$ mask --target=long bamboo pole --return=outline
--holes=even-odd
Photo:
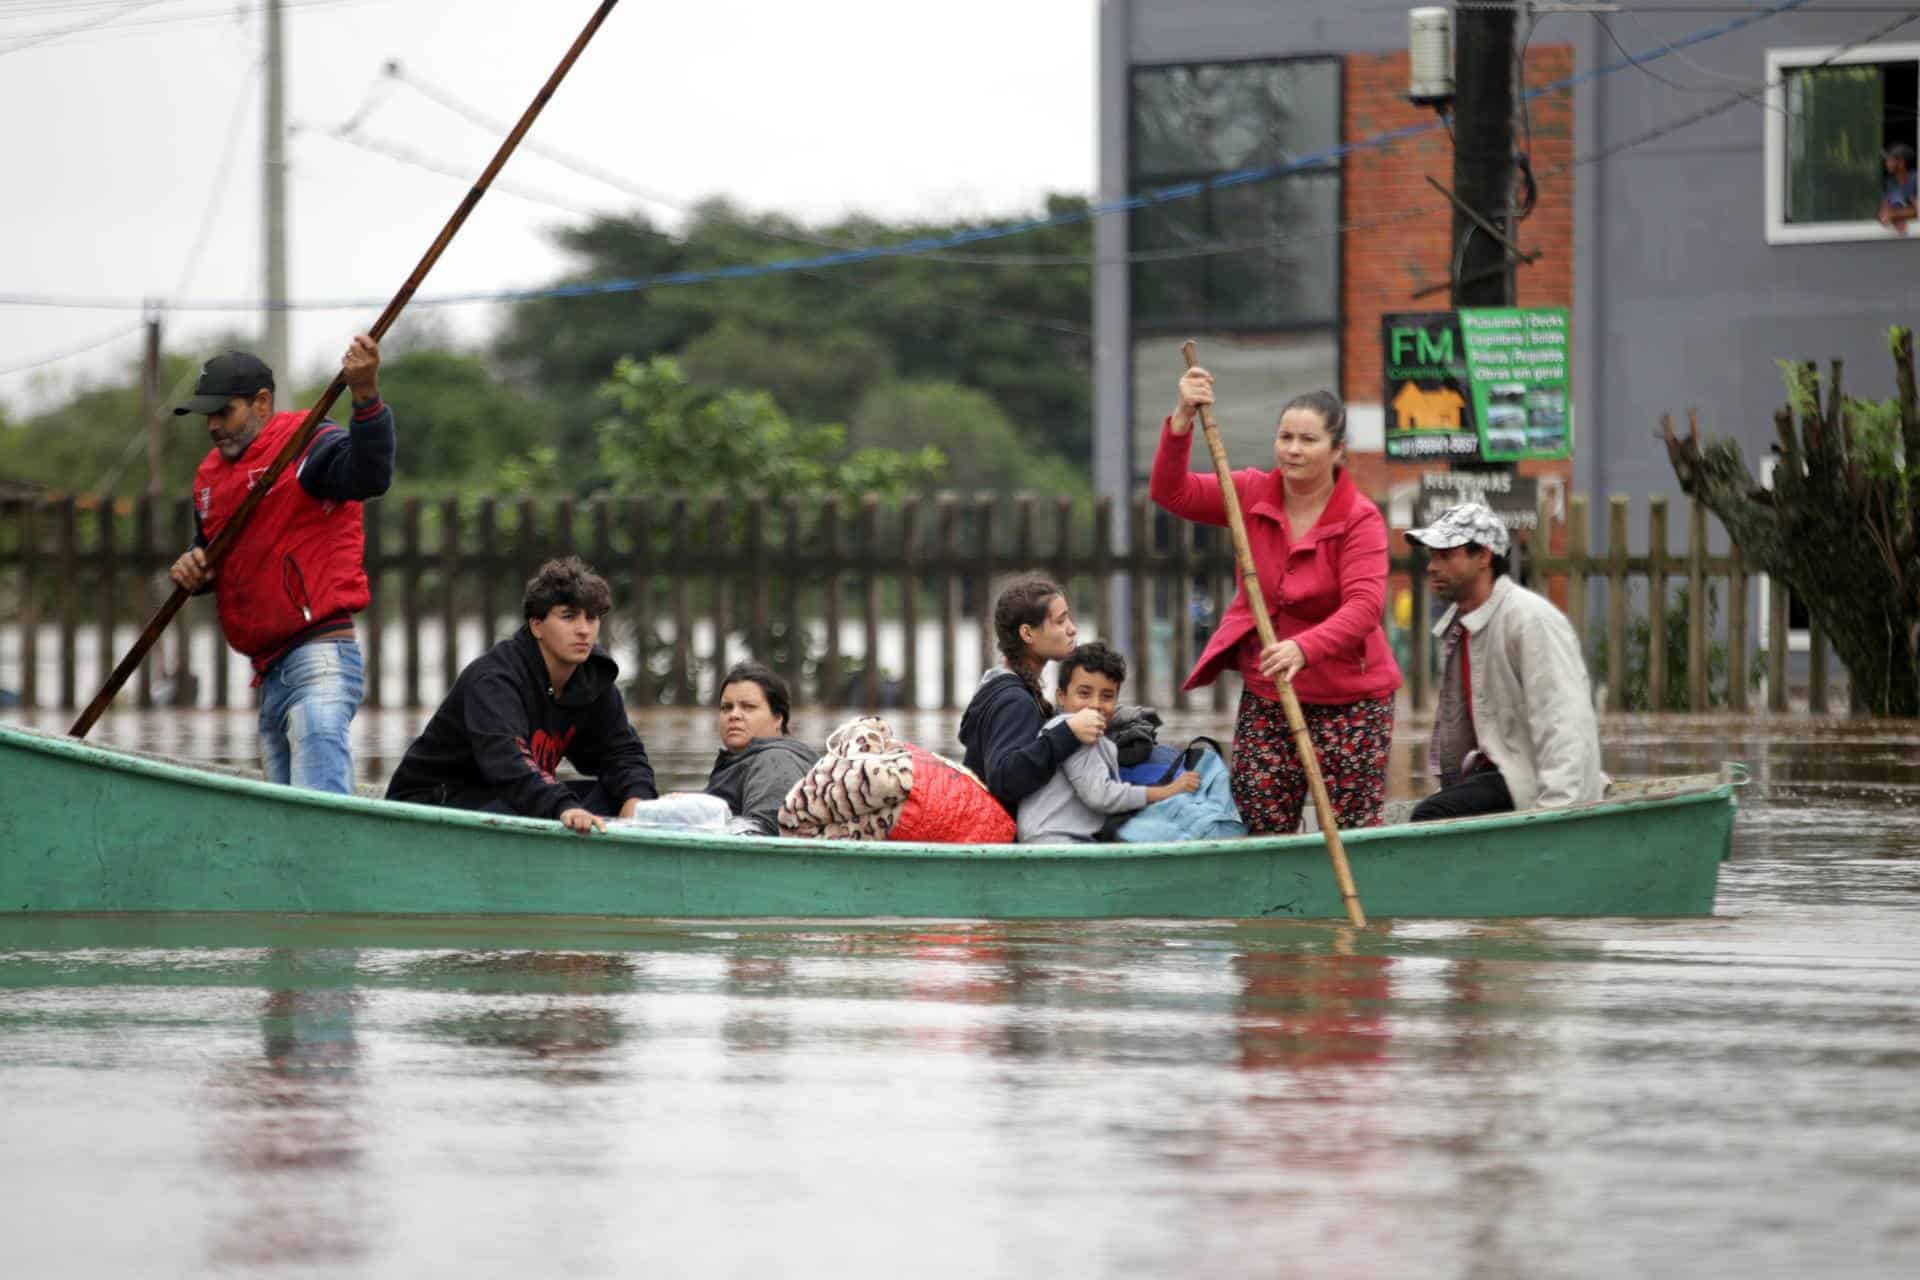
[[[1289,680],[1283,675],[1276,682],[1284,712],[1307,778],[1318,821],[1350,923],[1363,928],[1367,923],[1338,830],[1337,822],[1297,696]],[[1250,549],[1239,500],[1225,448],[1207,406],[1199,406],[1198,418],[1217,474],[1240,575],[1263,649],[1275,643],[1275,635]],[[1188,369],[1197,362],[1196,344],[1190,339],[1180,347]]]
[[[618,0],[603,0],[410,275],[368,332],[376,342],[383,337],[427,276]],[[300,426],[254,485],[246,499],[204,551],[209,567],[216,566],[242,533],[259,504],[288,465],[301,456],[330,408],[346,386],[344,372],[336,374]],[[84,738],[192,593],[176,587],[69,731],[72,736]]]

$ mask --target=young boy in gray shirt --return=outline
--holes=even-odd
[[[1020,843],[1068,843],[1093,841],[1110,814],[1132,811],[1176,794],[1198,790],[1201,781],[1197,773],[1185,772],[1171,782],[1151,787],[1120,781],[1117,748],[1105,735],[1070,755],[1047,784],[1020,803],[1017,815],[1017,837]],[[1058,713],[1041,731],[1090,706],[1109,719],[1118,705],[1118,695],[1127,673],[1124,657],[1099,641],[1077,647],[1060,665],[1057,685]]]

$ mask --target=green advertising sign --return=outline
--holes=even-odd
[[[1387,418],[1384,439],[1385,456],[1391,461],[1414,462],[1446,461],[1469,462],[1477,460],[1480,446],[1468,386],[1469,378],[1459,324],[1454,312],[1389,313],[1382,316],[1384,403]]]
[[[1560,459],[1570,456],[1572,432],[1569,386],[1570,362],[1568,312],[1559,308],[1475,308],[1458,312],[1483,460]]]
[[[1382,317],[1386,457],[1391,461],[1460,463],[1567,458],[1571,451],[1568,318],[1565,308],[1477,308],[1455,312],[1391,313]]]

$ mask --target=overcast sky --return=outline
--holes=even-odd
[[[540,285],[564,267],[546,229],[636,207],[672,224],[675,206],[715,194],[815,221],[858,210],[888,216],[988,218],[1031,210],[1047,191],[1090,192],[1094,181],[1096,0],[976,0],[957,8],[883,0],[624,2],[617,7],[421,291],[423,295]],[[0,293],[80,298],[251,299],[261,295],[262,22],[256,4],[214,0],[0,0],[0,106],[9,183],[0,211]],[[506,125],[518,117],[596,6],[587,0],[286,0],[292,297],[385,299],[396,291],[500,141],[415,87],[446,96]],[[0,403],[19,413],[137,360],[139,311],[0,305],[0,371],[103,340],[104,346],[32,371],[0,372]],[[294,358],[302,372],[318,371],[379,314],[376,306],[293,315]],[[254,313],[171,311],[165,321],[169,349],[190,349],[224,329],[259,330]],[[666,202],[649,202],[528,151],[536,143],[569,153]],[[435,308],[464,339],[487,332],[493,306]],[[356,147],[330,135],[360,111]],[[419,160],[456,169],[464,181],[427,171]],[[403,151],[417,162],[399,162],[366,146]],[[402,63],[406,82],[383,73],[390,59]]]

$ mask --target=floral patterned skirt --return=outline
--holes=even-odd
[[[1389,696],[1336,705],[1302,704],[1303,714],[1339,826],[1344,829],[1380,825],[1393,720],[1393,698]],[[1300,828],[1309,788],[1281,703],[1243,691],[1235,729],[1230,789],[1243,821],[1253,834],[1295,834]]]

